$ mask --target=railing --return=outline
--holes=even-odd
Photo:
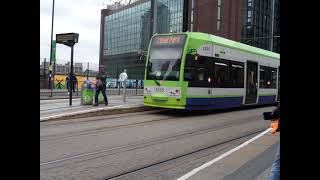
[[[40,98],[45,98],[52,97],[57,98],[61,97],[62,98],[66,98],[69,96],[67,86],[70,90],[70,87],[66,81],[58,80],[52,80],[51,83],[46,79],[40,79]],[[139,80],[138,81],[134,80],[128,80],[126,83],[126,94],[129,95],[143,95],[143,81]],[[107,83],[106,88],[107,86],[106,93],[108,95],[122,95],[123,93],[122,89],[123,87],[123,83],[112,80],[108,80]],[[81,88],[84,82],[85,81],[77,81],[74,83],[75,87],[73,93],[73,97],[81,97]]]

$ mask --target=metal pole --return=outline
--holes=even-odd
[[[153,0],[154,5],[153,6],[152,13],[153,11],[153,30],[152,35],[156,33],[157,33],[157,0]]]
[[[77,97],[78,95],[78,83],[76,81],[76,86],[77,84],[76,88],[77,92]]]
[[[271,26],[271,40],[270,47],[270,51],[273,51],[273,39],[274,31],[273,33],[274,29],[274,12],[275,4],[275,0],[272,0],[272,16],[271,23],[272,21]]]
[[[51,88],[51,92],[50,97],[52,97],[52,86],[51,82],[52,72],[52,48],[53,32],[54,16],[54,8],[55,0],[53,0],[52,11],[52,19],[51,34],[51,38],[50,45],[51,43],[50,48],[51,46],[50,51],[50,66],[51,68],[49,74],[49,87]]]
[[[89,80],[89,61],[87,64],[87,80]]]
[[[46,58],[44,58],[44,64],[43,71],[44,79],[46,79]]]
[[[136,83],[135,81],[136,85],[136,94],[137,96],[138,85],[138,81],[136,77]]]
[[[69,85],[70,83],[70,88],[69,93],[70,91],[69,96],[69,104],[71,107],[72,103],[72,96],[73,84],[71,78],[72,80],[73,74],[73,50],[74,46],[72,44],[71,49],[71,63],[70,74],[69,83],[70,81]]]
[[[190,18],[191,20],[190,25],[191,23],[190,30],[192,33],[193,31],[193,25],[194,11],[194,0],[192,0],[191,3],[191,18]]]
[[[43,74],[43,76],[42,81],[44,81],[39,83],[41,83],[41,87],[39,88],[44,88],[45,90],[46,84],[46,58],[44,58]],[[41,82],[41,79],[40,80]]]
[[[117,57],[117,65],[116,76],[117,80],[116,78],[117,82],[118,90],[118,95],[120,95],[120,82],[118,80],[119,76],[118,78],[118,55]]]
[[[56,66],[56,62],[54,62],[53,65],[53,71],[52,75],[53,81],[53,89],[54,87],[55,78]]]

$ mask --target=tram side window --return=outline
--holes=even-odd
[[[265,82],[266,70],[267,68],[263,66],[260,66],[260,77],[259,88],[265,88]]]
[[[208,57],[203,56],[199,56],[197,61],[195,61],[195,70],[194,79],[192,80],[199,82],[208,83],[209,74],[210,70],[209,69],[210,67],[209,62],[210,58]]]
[[[214,87],[219,88],[225,88],[230,86],[230,71],[229,73],[230,68],[229,65],[230,65],[229,61],[221,59],[215,59],[214,68],[215,75],[214,82]]]
[[[277,69],[275,68],[270,68],[271,70],[271,88],[275,89],[276,88],[277,76]]]
[[[187,81],[192,81],[193,79],[194,73],[194,69],[195,65],[194,56],[193,56],[189,54],[187,54],[185,63],[184,72],[184,80]]]
[[[276,88],[277,69],[275,68],[264,66],[260,66],[260,82],[259,84],[260,88]]]
[[[190,55],[187,55],[184,70],[184,79],[185,81],[189,81],[189,86],[192,87],[205,87],[209,86],[209,82],[208,82],[211,71],[212,66],[210,66],[210,57],[200,56],[197,57],[197,60],[195,60],[194,56]]]
[[[234,88],[243,88],[244,86],[244,63],[239,62],[231,61],[231,78],[232,84],[230,85]]]

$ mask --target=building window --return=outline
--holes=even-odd
[[[221,19],[221,0],[217,0],[217,31],[220,31]]]

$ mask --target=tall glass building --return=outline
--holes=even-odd
[[[273,51],[279,53],[280,51],[280,0],[243,0],[243,12],[242,31],[241,42],[246,44],[268,50]]]
[[[160,33],[194,31],[208,33],[244,43],[253,46],[280,53],[280,0],[140,0],[128,5],[116,8],[116,9],[109,8],[101,10],[100,53],[99,62],[105,66],[109,76],[116,79],[124,69],[127,69],[127,73],[130,79],[143,79],[145,61],[142,55],[146,53],[150,39],[154,33]]]
[[[102,9],[101,18],[103,26],[101,27],[100,54],[100,64],[106,65],[105,66],[109,76],[116,79],[124,69],[127,69],[128,78],[133,79],[143,79],[144,75],[144,70],[145,60],[142,55],[146,53],[150,39],[154,33],[182,32],[183,28],[184,0],[142,0],[115,10]]]

